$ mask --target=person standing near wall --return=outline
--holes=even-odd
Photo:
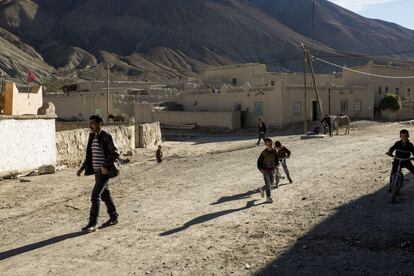
[[[81,168],[78,170],[77,175],[80,176],[85,170],[85,175],[95,175],[95,183],[91,197],[91,205],[89,222],[82,230],[86,232],[93,232],[98,228],[97,223],[99,212],[101,199],[105,202],[110,219],[108,221],[101,225],[101,227],[105,227],[117,224],[118,222],[118,215],[108,187],[109,178],[115,176],[112,170],[117,170],[114,164],[119,157],[118,150],[111,135],[102,129],[103,123],[103,119],[98,115],[90,116],[90,125],[91,133],[89,137],[86,153],[86,158]]]
[[[259,138],[257,144],[258,145],[260,144],[261,140],[262,138],[264,143],[267,136],[267,125],[263,122],[261,118],[259,118],[259,122],[258,129]]]

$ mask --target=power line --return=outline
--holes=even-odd
[[[319,61],[335,67],[341,68],[341,69],[356,73],[369,76],[381,78],[396,79],[414,79],[414,76],[399,76],[401,77],[395,76],[390,76],[374,74],[357,70],[353,69],[343,66],[327,61],[320,58],[314,57],[315,59]]]

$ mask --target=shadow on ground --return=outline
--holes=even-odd
[[[16,256],[22,254],[42,248],[50,245],[58,243],[63,241],[81,236],[86,234],[86,233],[82,231],[77,231],[79,232],[75,232],[58,236],[45,240],[30,244],[20,247],[9,250],[8,251],[0,252],[0,261]]]
[[[406,184],[402,190],[402,194],[395,205],[390,203],[390,194],[386,193],[384,189],[358,199],[349,204],[338,207],[336,213],[318,225],[297,241],[295,245],[283,255],[255,273],[258,275],[414,275],[414,190],[413,179],[410,179],[411,184]]]
[[[259,194],[259,188],[252,190],[242,193],[229,196],[224,196],[220,198],[215,202],[214,202],[209,205],[216,205],[221,204],[227,202],[241,200],[246,199],[251,197],[251,195],[258,194]],[[287,185],[289,185],[289,183],[283,183],[279,184],[279,187]],[[277,188],[273,187],[272,186],[272,190],[274,190]]]
[[[245,206],[238,208],[221,211],[204,215],[202,215],[191,220],[187,222],[181,226],[164,232],[159,235],[162,236],[166,236],[178,233],[187,229],[190,227],[195,225],[204,223],[217,218],[223,216],[236,212],[248,209],[257,206],[261,205],[264,203],[255,204],[256,200],[252,200],[247,202]]]

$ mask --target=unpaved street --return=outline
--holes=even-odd
[[[166,155],[183,147],[187,154],[181,157],[174,155],[160,165],[154,164],[152,153],[135,156],[140,162],[123,167],[122,176],[111,183],[111,190],[120,215],[120,223],[116,226],[85,235],[77,231],[88,221],[89,197],[93,182],[92,178],[77,178],[74,170],[65,170],[53,175],[27,178],[32,182],[12,180],[0,182],[0,275],[249,275],[254,274],[277,275],[398,275],[412,275],[414,271],[414,186],[407,182],[397,205],[391,205],[385,189],[392,161],[383,154],[398,138],[399,128],[408,127],[398,124],[377,124],[352,130],[351,135],[324,139],[300,140],[298,136],[277,137],[292,150],[293,154],[288,163],[295,183],[274,190],[274,204],[265,204],[256,189],[264,183],[256,167],[256,160],[263,147],[249,147],[256,141],[248,140],[211,144],[184,142],[166,144]],[[105,209],[102,205],[100,221],[106,220]],[[214,149],[221,153],[210,154]]]

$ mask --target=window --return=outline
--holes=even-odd
[[[292,110],[294,115],[297,115],[301,114],[301,102],[293,102]]]
[[[95,115],[102,115],[101,109],[97,108],[96,110],[95,108]]]
[[[378,94],[381,95],[382,93],[382,86],[379,86],[378,89]]]
[[[387,85],[385,88],[385,91],[386,93],[389,92],[389,89]]]
[[[255,114],[258,115],[263,115],[263,102],[255,102]]]
[[[275,81],[271,81],[271,86],[275,86]]]
[[[407,90],[407,96],[410,97],[411,95],[411,90],[409,87]]]
[[[354,112],[361,112],[361,103],[362,101],[358,99],[359,100],[354,100]]]
[[[232,80],[232,84],[233,86],[237,86],[237,78],[233,78]]]
[[[340,103],[340,107],[341,113],[348,113],[348,99],[342,99]]]
[[[396,94],[399,95],[400,93],[400,89],[398,88],[396,88]]]

